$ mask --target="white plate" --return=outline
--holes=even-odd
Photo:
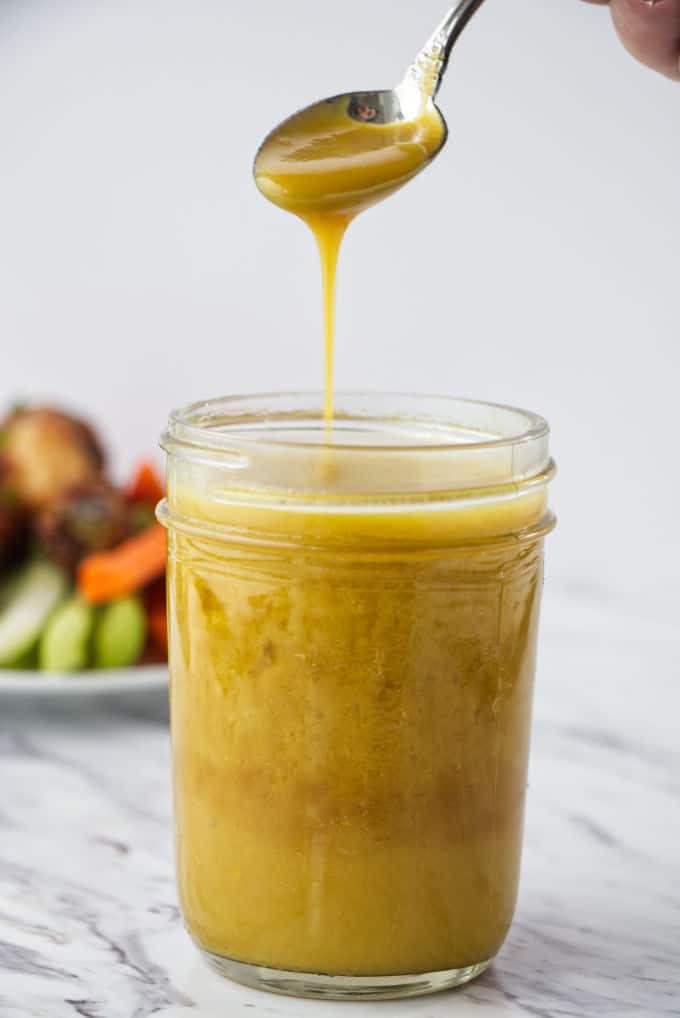
[[[161,689],[168,684],[168,665],[153,665],[121,669],[99,670],[92,670],[79,673],[50,673],[35,671],[19,671],[0,669],[0,694],[43,695],[83,695],[121,693],[148,692]]]

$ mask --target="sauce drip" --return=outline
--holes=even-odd
[[[324,414],[327,422],[332,421],[335,335],[335,306],[337,267],[342,240],[349,225],[357,215],[391,195],[421,171],[441,149],[446,137],[446,128],[443,118],[430,99],[425,98],[417,118],[386,124],[374,122],[376,112],[369,100],[350,115],[355,98],[345,95],[312,106],[285,121],[266,139],[255,161],[255,178],[260,191],[277,206],[300,217],[313,230],[320,253],[323,288],[325,351],[325,389]]]

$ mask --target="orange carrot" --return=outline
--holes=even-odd
[[[139,465],[127,490],[128,501],[146,503],[154,506],[164,497],[164,485],[154,465],[150,462],[144,462]]]
[[[89,604],[100,604],[136,591],[164,574],[166,559],[166,540],[164,528],[159,524],[154,524],[146,530],[108,551],[95,553],[83,559],[79,566],[77,581],[80,594]]]

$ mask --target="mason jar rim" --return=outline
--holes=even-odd
[[[333,518],[342,517],[348,534],[359,527],[369,544],[376,542],[370,517],[390,518],[395,541],[400,533],[398,519],[421,513],[422,538],[427,544],[440,513],[456,512],[460,530],[461,511],[470,510],[471,536],[495,540],[507,526],[513,540],[533,540],[552,529],[554,519],[547,509],[546,491],[556,469],[550,456],[548,424],[536,414],[497,404],[448,398],[365,392],[336,394],[337,411],[330,425],[324,420],[322,393],[282,393],[229,397],[199,402],[174,412],[161,443],[168,455],[168,497],[158,510],[161,522],[177,531],[229,540],[266,530],[272,541],[306,545],[316,532],[326,533]]]
[[[298,392],[223,397],[191,404],[173,412],[160,444],[175,465],[183,464],[184,479],[192,463],[224,498],[284,497],[327,502],[399,498],[492,497],[549,481],[555,469],[549,451],[549,427],[544,419],[533,413],[500,404],[446,397],[392,393],[342,392],[335,394],[336,410],[330,423],[323,416],[323,394]]]
[[[301,448],[327,447],[330,441],[334,452],[391,453],[403,454],[433,451],[455,453],[542,441],[549,437],[550,431],[547,421],[538,414],[511,405],[467,398],[398,392],[378,392],[358,390],[340,391],[335,396],[338,406],[329,431],[325,427],[316,434],[316,441],[301,438],[291,439],[287,431],[268,433],[266,437],[256,430],[238,430],[239,425],[252,425],[256,419],[264,425],[285,419],[295,420],[291,413],[277,417],[272,413],[284,401],[311,401],[315,420],[322,424],[323,393],[311,391],[269,392],[223,396],[195,402],[172,410],[163,442],[174,440],[196,448],[215,449],[221,445],[227,449],[233,447],[234,439],[247,445],[272,445],[280,447]],[[475,441],[451,441],[368,444],[337,439],[338,430],[349,417],[341,408],[345,400],[379,402],[395,399],[403,409],[409,405],[427,403],[452,410],[456,407],[495,413],[498,418],[515,419],[521,425],[505,434],[488,435]],[[435,420],[420,414],[418,418],[422,424],[433,425]],[[451,421],[450,426],[464,427]],[[399,418],[391,417],[395,424]]]

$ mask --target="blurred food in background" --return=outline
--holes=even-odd
[[[19,406],[0,421],[0,668],[71,672],[165,662],[167,658],[167,633],[165,609],[165,531],[155,520],[154,509],[164,493],[162,481],[153,463],[142,462],[126,487],[116,486],[107,474],[102,441],[89,423],[53,407]]]

